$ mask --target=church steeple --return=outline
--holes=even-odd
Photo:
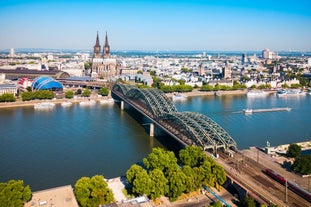
[[[98,30],[97,32],[96,43],[94,47],[94,51],[93,56],[95,58],[101,58],[101,47],[99,41]]]
[[[108,41],[108,37],[107,32],[106,30],[105,42],[103,50],[104,56],[105,58],[109,58],[110,56],[110,47]]]

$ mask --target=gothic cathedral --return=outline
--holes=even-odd
[[[101,52],[101,46],[100,46],[98,33],[97,32],[96,42],[94,48],[93,56],[92,61],[92,67],[91,76],[95,78],[99,78],[107,80],[111,80],[111,77],[116,76],[120,74],[120,68],[118,64],[116,59],[110,57],[110,47],[108,41],[108,36],[106,31],[105,42],[103,49],[103,55]]]

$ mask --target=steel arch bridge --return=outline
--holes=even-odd
[[[202,114],[191,112],[179,112],[173,103],[162,91],[153,88],[141,89],[133,85],[122,84],[116,83],[112,89],[112,97],[117,100],[122,100],[138,108],[151,118],[151,120],[167,130],[176,137],[184,144],[201,146],[205,149],[211,149],[216,150],[220,148],[237,150],[237,145],[234,139],[219,125],[210,118]]]

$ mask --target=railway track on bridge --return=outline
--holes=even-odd
[[[235,180],[244,188],[248,191],[252,193],[249,194],[260,199],[257,200],[263,200],[266,204],[273,203],[279,206],[301,207],[310,206],[311,204],[306,200],[295,193],[288,189],[287,192],[287,203],[285,203],[285,187],[279,183],[269,177],[262,172],[267,168],[253,160],[245,157],[238,153],[235,154],[235,158],[232,158],[225,154],[221,152],[219,152],[220,158],[216,160],[223,165],[225,169],[228,176]]]

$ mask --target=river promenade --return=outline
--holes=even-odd
[[[73,103],[78,103],[82,101],[88,100],[88,99],[96,101],[104,100],[112,97],[110,96],[102,97],[100,97],[93,95],[90,97],[80,97],[69,99],[64,98],[60,99],[56,99],[48,100],[50,102],[57,104],[61,104],[62,102],[69,101]],[[0,108],[20,107],[27,106],[33,106],[38,103],[48,101],[46,100],[38,100],[24,101],[18,100],[14,102],[10,102],[0,103]],[[216,95],[214,91],[205,92],[194,89],[192,92],[182,93],[189,97],[202,96],[212,96]],[[247,90],[233,90],[231,91],[221,91],[220,94],[223,95],[245,95],[247,92]],[[166,94],[169,98],[173,96],[173,93],[168,93]]]

